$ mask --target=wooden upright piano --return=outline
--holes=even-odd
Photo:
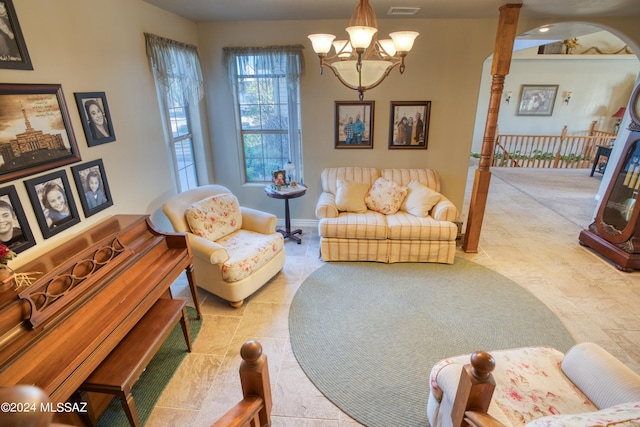
[[[45,391],[54,404],[67,401],[81,384],[109,354],[154,304],[160,298],[171,298],[170,286],[185,269],[199,318],[200,310],[192,269],[192,256],[184,233],[163,233],[156,230],[146,215],[118,215],[106,219],[35,260],[21,267],[17,272],[38,272],[42,273],[32,285],[17,290],[8,290],[0,293],[0,387],[22,384],[36,385]]]

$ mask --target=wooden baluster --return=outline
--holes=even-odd
[[[256,341],[251,340],[244,343],[241,349],[240,353],[243,360],[241,364],[239,372],[244,398],[251,396],[257,396],[261,397],[264,403],[264,407],[259,411],[260,426],[271,426],[270,416],[272,407],[272,399],[267,356],[262,354],[262,347],[260,343]]]
[[[471,363],[464,366],[460,378],[454,403],[451,414],[453,425],[455,427],[466,427],[468,424],[465,420],[465,411],[471,410],[486,413],[488,409],[495,387],[495,382],[491,373],[495,367],[495,359],[488,353],[483,351],[473,352],[470,358]]]

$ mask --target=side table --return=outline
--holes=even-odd
[[[306,193],[307,187],[299,183],[297,187],[284,187],[279,190],[274,189],[270,185],[264,188],[265,193],[270,197],[276,199],[285,199],[285,230],[280,229],[276,230],[281,233],[285,238],[289,238],[295,241],[299,244],[301,244],[301,238],[295,235],[303,233],[301,229],[291,230],[290,218],[289,201],[291,199],[301,197]]]

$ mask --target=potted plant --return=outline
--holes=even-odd
[[[2,292],[15,287],[15,283],[14,272],[8,265],[9,261],[16,257],[16,253],[3,244],[0,244],[0,292]]]

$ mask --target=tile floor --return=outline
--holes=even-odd
[[[268,355],[273,396],[273,426],[318,427],[335,427],[360,426],[326,399],[309,381],[298,365],[290,347],[287,322],[289,305],[298,287],[308,275],[323,264],[318,257],[319,240],[315,228],[307,228],[304,232],[302,245],[286,241],[287,260],[283,271],[237,310],[231,308],[223,301],[201,290],[201,302],[204,315],[204,325],[189,354],[159,400],[146,426],[208,426],[242,397],[237,372],[239,364],[239,347],[248,339],[259,339]],[[606,348],[638,373],[640,367],[640,273],[622,273],[594,253],[578,244],[579,231],[588,224],[577,224],[493,175],[478,254],[468,254],[459,249],[457,256],[485,265],[510,278],[534,294],[556,313],[577,341],[593,341]],[[172,286],[179,297],[190,298],[183,280]],[[598,179],[588,177],[588,170],[582,179]],[[466,202],[463,211],[465,217],[468,210]]]

